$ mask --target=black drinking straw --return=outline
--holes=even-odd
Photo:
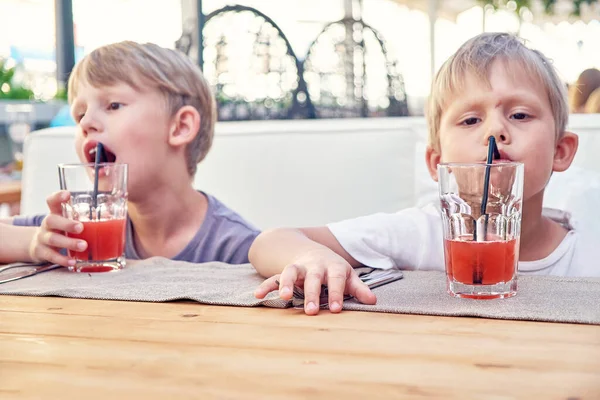
[[[501,158],[500,152],[499,151],[495,142],[495,138],[491,137],[493,140],[494,145],[493,146],[493,159],[496,160]],[[488,162],[489,160],[489,153],[488,155]]]
[[[90,211],[90,221],[92,218],[92,210],[96,210],[97,208],[98,184],[99,166],[100,163],[105,162],[105,154],[104,149],[102,143],[98,142],[97,144],[95,157],[94,170],[94,185],[92,201],[93,207]],[[99,212],[97,212],[97,218],[100,218]]]
[[[494,159],[499,159],[500,155],[496,145],[495,137],[490,135],[488,145],[488,154],[486,164],[484,183],[483,196],[481,206],[481,215],[485,215],[487,224],[487,211],[488,196],[490,175],[491,169],[491,165]],[[484,232],[484,238],[486,233]]]

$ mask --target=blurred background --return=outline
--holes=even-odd
[[[3,71],[16,66],[9,94],[7,78],[0,82],[3,101],[10,97],[47,102],[64,101],[63,85],[57,77],[57,58],[63,57],[71,45],[75,62],[98,46],[122,40],[154,42],[166,47],[179,48],[198,60],[198,6],[202,7],[203,68],[212,85],[221,104],[220,119],[249,119],[399,115],[419,115],[423,113],[423,102],[428,93],[432,74],[465,40],[483,31],[504,31],[516,33],[554,60],[566,83],[573,83],[585,68],[600,67],[600,7],[596,1],[542,0],[517,1],[431,0],[248,0],[235,3],[219,0],[105,0],[100,2],[85,0],[0,0],[0,56]],[[68,29],[71,16],[72,33],[60,32],[59,25]]]
[[[599,0],[243,0],[236,2],[216,0],[0,0],[0,181],[15,180],[22,165],[22,144],[28,132],[50,126],[73,125],[66,102],[66,82],[73,65],[86,54],[103,45],[124,40],[155,43],[185,52],[201,66],[217,97],[220,121],[287,119],[397,117],[422,116],[432,77],[444,61],[467,39],[484,31],[503,31],[517,34],[553,60],[566,85],[580,92],[584,84],[579,79],[584,69],[600,75],[600,7]],[[584,111],[581,104],[573,113]]]

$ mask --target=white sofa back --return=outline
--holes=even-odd
[[[390,212],[437,199],[437,187],[427,173],[424,160],[426,131],[423,118],[357,119],[248,122],[218,122],[213,148],[199,167],[193,186],[214,195],[262,229],[279,226],[310,226],[381,211]],[[21,210],[23,214],[46,212],[45,197],[58,189],[57,163],[78,162],[73,145],[75,128],[52,128],[31,133],[26,140]],[[564,207],[582,190],[590,188],[590,182],[600,175],[600,164],[594,161],[600,150],[600,115],[574,115],[570,121],[570,129],[580,135],[580,147],[574,162],[575,168],[553,177],[546,193],[545,206]]]
[[[200,165],[195,180],[195,186],[212,193],[261,228],[280,226],[317,225],[332,221],[380,211],[392,211],[409,206],[414,202],[413,179],[415,132],[408,126],[403,126],[397,119],[373,120],[348,120],[284,121],[221,124],[212,150]]]

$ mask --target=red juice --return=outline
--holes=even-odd
[[[469,285],[479,284],[490,285],[511,281],[515,274],[517,250],[518,243],[517,239],[478,242],[471,240],[457,240],[445,240],[445,255],[446,269],[449,279]]]
[[[81,252],[69,250],[68,255],[73,258],[83,261],[98,261],[113,260],[122,256],[124,251],[126,226],[124,217],[123,219],[117,219],[90,221],[86,221],[82,222],[84,228],[82,232],[78,234],[69,233],[68,236],[86,241],[88,245],[87,249]]]

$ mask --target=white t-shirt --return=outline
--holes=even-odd
[[[329,224],[327,226],[343,247],[351,256],[364,265],[376,268],[387,269],[395,267],[412,270],[435,270],[444,271],[445,267],[444,261],[442,221],[439,210],[431,204],[421,208],[409,208],[393,214],[380,213]],[[544,209],[544,215],[562,224],[569,230],[562,242],[550,255],[541,260],[526,262],[519,262],[518,271],[523,274],[550,275],[580,277],[600,277],[600,264],[598,260],[600,239],[592,232],[586,232],[585,224],[577,224],[568,213],[551,209]]]

